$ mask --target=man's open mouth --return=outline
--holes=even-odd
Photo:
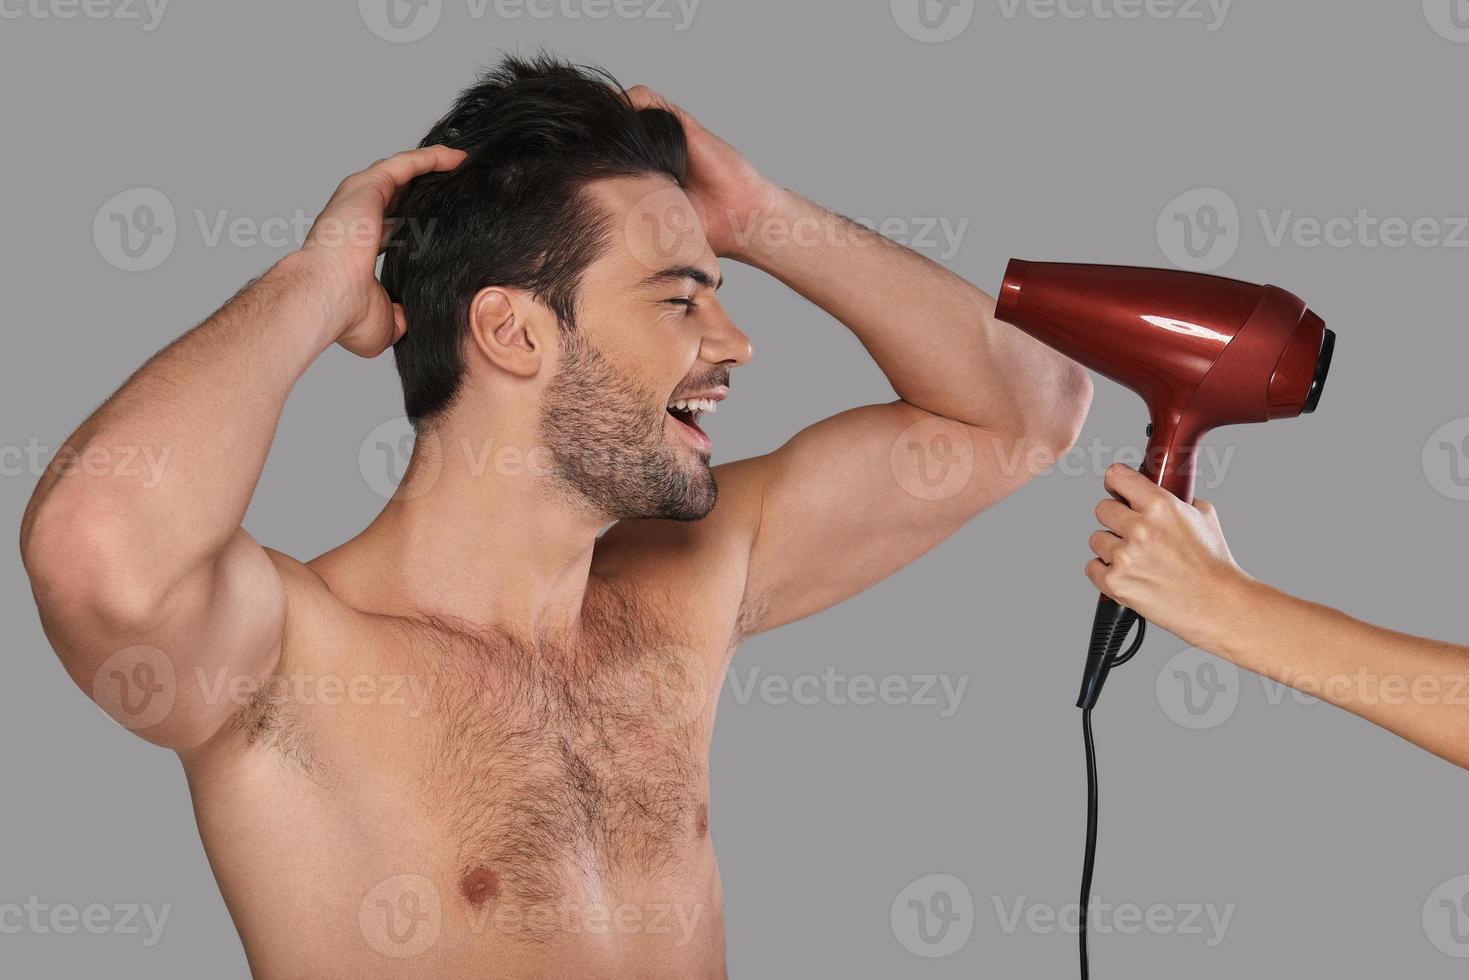
[[[678,399],[668,404],[667,410],[678,422],[702,434],[703,430],[698,426],[698,418],[705,413],[712,413],[716,411],[717,401],[713,399],[696,399]]]

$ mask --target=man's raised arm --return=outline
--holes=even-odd
[[[1090,405],[1091,383],[1083,369],[994,317],[994,300],[946,268],[764,180],[735,150],[651,90],[639,86],[629,92],[636,105],[662,105],[679,114],[689,141],[688,191],[702,214],[706,235],[715,252],[763,269],[834,316],[854,333],[889,379],[900,401],[851,410],[807,428],[769,456],[720,467],[721,497],[759,497],[759,506],[729,508],[759,514],[750,544],[746,594],[749,630],[767,629],[823,609],[892,574],[958,530],[968,519],[1013,491],[1073,444]]]
[[[760,596],[768,611],[759,626],[769,628],[825,608],[887,577],[956,532],[966,521],[1021,486],[1074,444],[1090,404],[1091,384],[1084,370],[994,316],[993,298],[935,263],[786,191],[780,195],[774,217],[783,227],[822,227],[813,244],[755,245],[745,259],[775,276],[838,319],[855,334],[894,387],[900,401],[854,409],[807,428],[762,462],[763,515],[752,549],[748,595]]]
[[[284,258],[203,323],[153,357],[72,435],[34,492],[21,525],[21,550],[46,632],[72,678],[90,695],[116,686],[97,683],[98,670],[116,670],[145,697],[149,686],[166,685],[172,704],[160,718],[99,696],[101,706],[149,741],[183,750],[206,742],[232,714],[233,701],[207,698],[199,682],[224,667],[236,676],[264,677],[278,661],[285,609],[282,583],[269,555],[240,528],[291,387],[318,355],[335,342],[362,356],[376,356],[401,334],[402,322],[373,274],[387,208],[395,191],[418,174],[456,167],[462,152],[433,147],[396,155],[344,180],[313,227],[305,248]],[[107,463],[144,454],[160,464],[144,475]]]

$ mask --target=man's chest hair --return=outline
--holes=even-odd
[[[589,592],[575,640],[529,642],[505,633],[469,630],[451,621],[427,618],[383,620],[383,673],[402,669],[415,683],[401,685],[414,704],[382,727],[366,726],[392,745],[379,757],[414,787],[460,876],[491,867],[509,898],[527,906],[555,902],[565,891],[568,865],[609,881],[624,873],[645,881],[673,871],[684,848],[703,835],[707,820],[707,751],[724,649],[702,649],[666,603],[604,581]],[[335,771],[330,724],[318,727],[319,707],[293,704],[288,696],[268,698],[241,714],[240,728],[249,742],[273,750],[330,794],[333,784],[352,775]]]

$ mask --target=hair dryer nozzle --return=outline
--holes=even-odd
[[[1337,334],[1329,328],[1324,328],[1322,345],[1318,358],[1316,370],[1302,414],[1312,414],[1318,406],[1330,368]]]

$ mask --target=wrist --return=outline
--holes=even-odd
[[[825,239],[820,224],[825,212],[792,190],[770,183],[759,203],[744,214],[729,216],[734,241],[728,257],[768,272],[781,263],[791,249],[818,243]]]
[[[1231,662],[1236,662],[1242,648],[1248,645],[1250,631],[1262,617],[1265,606],[1270,602],[1273,590],[1238,568],[1233,568],[1211,592],[1207,611],[1194,636],[1188,638],[1191,645],[1215,654]]]
[[[352,309],[353,295],[344,280],[318,250],[307,248],[286,255],[267,271],[262,279],[270,282],[301,307],[315,339],[322,350],[334,344],[355,321]]]

